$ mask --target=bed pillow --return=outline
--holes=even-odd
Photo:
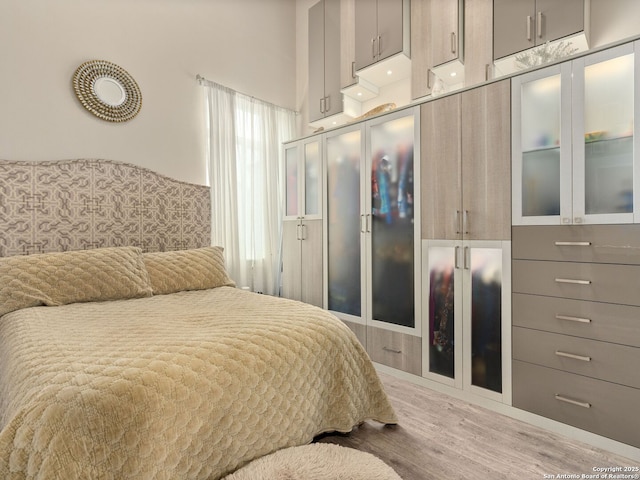
[[[176,251],[143,253],[143,258],[150,278],[153,294],[169,294],[181,291],[210,289],[222,286],[236,286],[228,274],[225,267],[222,247],[215,246],[193,249]]]
[[[147,297],[153,295],[140,248],[134,247],[110,247],[78,251],[62,252],[5,257],[0,258],[0,315],[23,308],[46,305],[55,306],[73,303]]]

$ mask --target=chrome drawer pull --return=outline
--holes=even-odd
[[[556,351],[555,354],[558,356],[582,361],[589,362],[591,361],[591,357],[587,356],[578,355],[560,351]]]
[[[555,278],[555,282],[560,283],[574,284],[581,285],[590,285],[592,281],[588,280],[567,279],[563,278]]]
[[[559,320],[563,320],[568,321],[583,323],[591,323],[591,319],[585,318],[575,317],[556,314],[555,318]]]
[[[397,354],[401,354],[403,352],[400,350],[398,350],[385,346],[384,345],[382,349],[385,351]]]
[[[591,408],[591,404],[587,402],[583,402],[569,398],[563,396],[558,394],[555,394],[555,398],[556,400],[585,408]]]
[[[592,246],[591,242],[585,241],[556,241],[554,242],[556,246]]]

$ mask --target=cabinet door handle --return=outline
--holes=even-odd
[[[427,72],[427,89],[430,90],[431,90],[432,86],[431,85],[431,69],[428,69]]]
[[[371,214],[367,214],[366,217],[366,229],[369,234],[371,231],[371,218],[372,218]]]
[[[490,77],[490,64],[486,64],[485,67],[485,81],[488,81]]]
[[[541,11],[537,12],[537,17],[536,24],[537,34],[539,38],[542,38],[542,29],[543,15]]]
[[[456,54],[456,34],[455,32],[451,32],[451,50],[452,54]]]
[[[361,215],[360,216],[360,232],[362,233],[366,233],[365,219],[365,215],[363,214]]]
[[[527,22],[527,40],[530,41],[532,40],[531,35],[531,26],[532,18],[531,16],[527,16],[526,18]]]
[[[402,350],[392,348],[392,347],[383,346],[382,348],[383,350],[391,353],[400,354],[402,353]]]
[[[356,77],[355,68],[355,61],[352,61],[351,68],[351,74],[353,79],[357,78]]]
[[[326,99],[322,98],[321,97],[319,104],[321,114],[322,113],[324,113],[324,100]]]
[[[556,241],[553,243],[557,246],[591,246],[592,244],[591,242],[587,241]]]
[[[559,320],[569,321],[581,323],[591,323],[591,319],[578,317],[569,316],[557,314],[556,313],[555,318]]]
[[[459,246],[455,246],[454,253],[454,267],[455,269],[459,269],[459,252],[460,248]]]
[[[463,215],[463,232],[464,236],[469,234],[469,212],[468,210],[464,210]]]
[[[301,240],[306,240],[307,238],[307,230],[305,229],[308,227],[304,224],[302,224],[301,227]]]
[[[328,112],[331,110],[331,96],[327,96],[326,98],[325,107],[325,111]]]
[[[376,52],[375,45],[376,39],[375,37],[371,39],[371,48],[372,58],[375,59],[376,57]]]
[[[556,400],[585,408],[591,408],[591,404],[590,403],[572,399],[559,394],[555,394],[555,398]]]
[[[462,230],[461,217],[461,212],[458,210],[456,210],[455,215],[455,230],[456,235],[460,235]]]
[[[470,247],[466,246],[464,248],[464,269],[469,269],[470,267]]]
[[[571,279],[561,278],[555,278],[555,282],[560,283],[572,284],[581,285],[590,285],[592,281],[588,280]]]
[[[592,357],[579,355],[561,351],[557,351],[554,353],[558,356],[573,359],[582,361],[586,362],[590,362]]]
[[[378,38],[378,57],[380,57],[382,52],[381,41],[381,35],[380,35],[376,38]]]
[[[296,239],[298,240],[302,240],[301,235],[301,226],[299,223],[296,227]]]

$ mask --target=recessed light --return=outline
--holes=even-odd
[[[455,77],[457,74],[456,72],[451,72],[450,75],[451,77]]]
[[[357,96],[362,96],[362,92],[357,92]]]
[[[392,75],[393,74],[392,70],[388,70],[387,73],[387,75]]]

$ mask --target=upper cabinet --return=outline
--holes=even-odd
[[[355,0],[355,69],[359,77],[375,87],[381,87],[400,79],[409,77],[411,68],[410,55],[410,0]]]
[[[422,239],[477,240],[510,240],[511,215],[510,208],[510,87],[508,79],[425,103],[421,106],[422,194]]]
[[[635,118],[640,106],[640,82],[636,81],[640,70],[634,53],[640,48],[640,43],[636,42],[586,56],[512,79],[513,125],[513,224],[561,224],[638,223],[640,219],[640,203],[635,193],[640,187],[638,150],[639,128]]]
[[[412,97],[415,99],[429,94],[437,81],[441,81],[450,86],[458,84],[463,85],[464,80],[463,55],[463,34],[464,4],[463,0],[424,0],[411,2],[411,33],[412,55]]]
[[[585,0],[493,0],[494,6],[494,58],[499,59],[544,43],[574,34],[585,30]]]
[[[340,16],[341,12],[340,0],[322,0],[309,9],[309,98],[310,110],[309,117],[311,122],[339,113],[343,111],[342,96],[340,92],[341,74]]]

